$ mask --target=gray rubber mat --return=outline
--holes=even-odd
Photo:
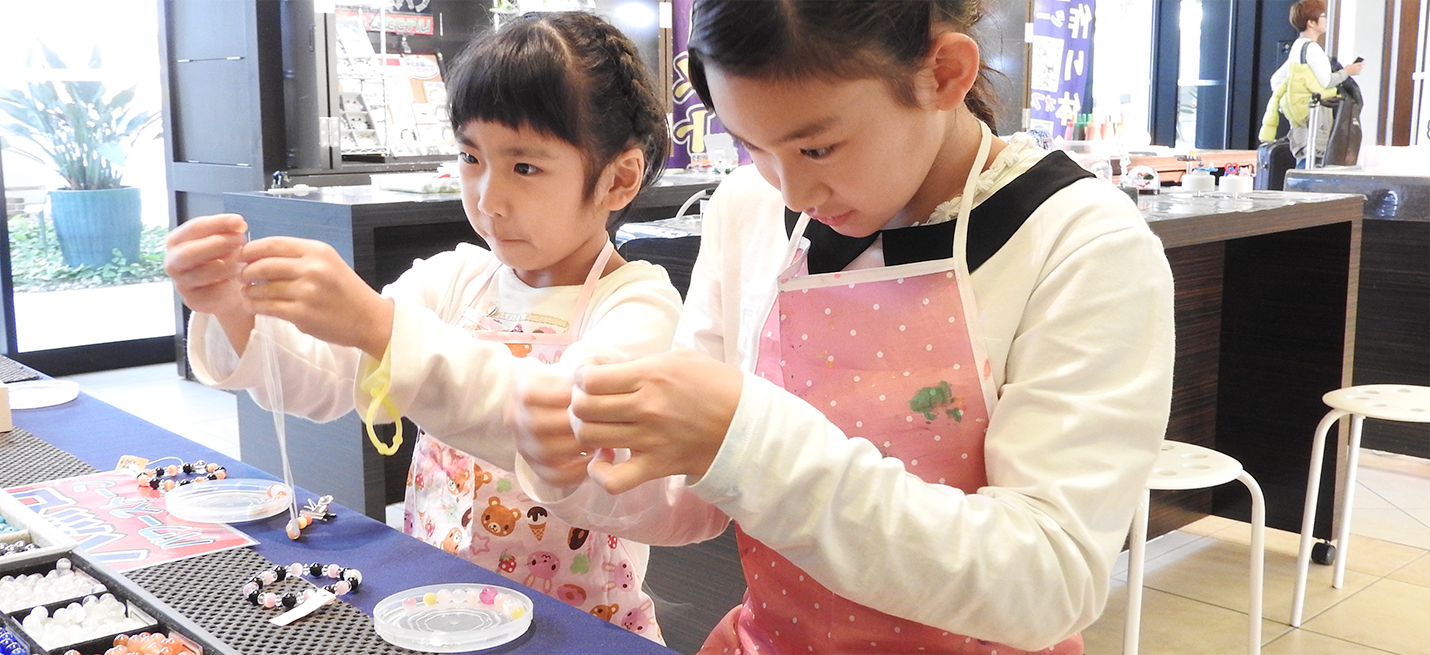
[[[246,548],[215,553],[129,572],[125,575],[231,647],[247,655],[268,654],[405,654],[415,652],[393,646],[381,640],[373,630],[371,618],[346,602],[334,601],[294,624],[284,627],[275,627],[267,621],[284,610],[255,607],[240,596],[240,587],[258,572],[273,567],[274,563]],[[304,578],[290,579],[264,589],[278,593],[298,593],[312,585]]]
[[[6,357],[0,356],[0,381],[8,383],[37,379],[41,377],[39,372],[25,365],[10,359]]]
[[[80,476],[100,472],[96,468],[55,447],[19,427],[7,433],[0,433],[0,489],[57,479]]]
[[[370,616],[342,601],[331,602],[314,614],[286,627],[276,627],[267,621],[281,611],[252,606],[238,594],[243,583],[273,563],[247,547],[219,552],[128,572],[124,575],[159,598],[172,609],[212,633],[217,639],[246,655],[354,655],[358,654],[393,655],[415,653],[384,642],[374,632]],[[0,488],[96,473],[98,469],[41,440],[21,428],[0,434]],[[276,593],[297,592],[310,585],[304,577],[269,586]]]

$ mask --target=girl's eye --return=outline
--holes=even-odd
[[[475,156],[465,152],[459,152],[458,157],[460,162],[467,164],[477,164],[478,162]]]
[[[801,149],[800,153],[808,158],[816,160],[826,157],[833,151],[833,145],[821,148],[813,149]]]
[[[519,175],[533,175],[537,170],[533,165],[523,163],[519,163],[515,165],[513,170]]]

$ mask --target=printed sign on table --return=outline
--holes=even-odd
[[[139,486],[133,473],[110,471],[101,473],[17,487],[7,490],[13,497],[70,536],[89,557],[122,572],[224,550],[257,544],[256,540],[227,525],[194,523],[180,520],[167,514],[163,493]]]

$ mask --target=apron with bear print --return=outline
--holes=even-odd
[[[438,547],[643,636],[662,642],[650,597],[643,592],[635,563],[622,539],[566,525],[521,491],[513,473],[452,447],[422,432],[414,449],[406,486],[404,531]],[[608,241],[579,293],[566,334],[557,334],[544,327],[532,332],[508,331],[476,306],[467,309],[458,324],[469,329],[474,338],[505,343],[516,357],[535,357],[546,363],[556,363],[568,346],[579,338],[579,328],[599,277],[614,249]],[[495,267],[483,285],[488,288],[500,267]],[[486,288],[477,297],[486,297]]]
[[[977,178],[989,151],[992,136],[985,125],[979,151],[967,180],[954,230],[952,257],[915,263],[809,275],[807,248],[800,248],[809,218],[802,215],[794,228],[774,301],[760,334],[755,372],[811,404],[850,438],[861,437],[873,442],[885,456],[901,459],[907,470],[929,484],[947,484],[971,494],[987,484],[982,447],[996,398],[965,256],[969,216]],[[762,655],[780,653],[901,653],[1020,654],[1024,651],[885,614],[836,594],[771,548],[737,528],[739,550],[748,588],[743,604],[729,612],[706,641],[700,654]],[[1082,652],[1082,639],[1077,634],[1040,653],[1070,655]]]

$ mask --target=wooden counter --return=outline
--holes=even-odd
[[[1154,232],[1163,240],[1175,279],[1177,344],[1172,412],[1167,438],[1211,447],[1237,458],[1262,487],[1267,501],[1267,526],[1299,532],[1313,429],[1328,409],[1319,400],[1324,393],[1350,383],[1361,231],[1360,195],[1258,191],[1234,199],[1224,194],[1197,195],[1178,191],[1139,198],[1139,206]],[[1225,485],[1211,492],[1154,492],[1149,534],[1161,534],[1210,513],[1249,521],[1251,500],[1241,485]],[[1333,494],[1322,494],[1317,534],[1330,536]],[[1323,489],[1335,489],[1335,465],[1323,469]],[[1328,448],[1328,462],[1336,462],[1333,442]]]

